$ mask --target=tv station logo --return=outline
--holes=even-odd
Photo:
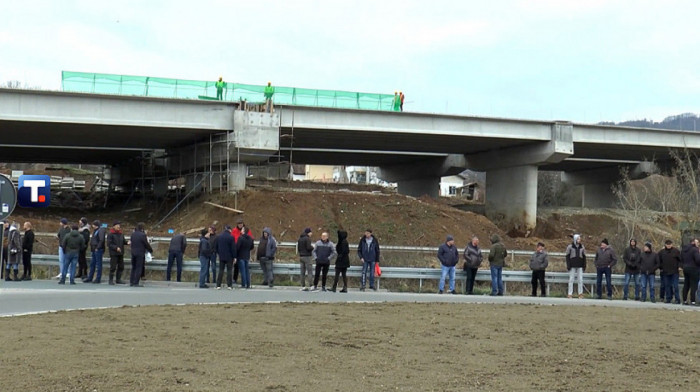
[[[18,204],[22,207],[28,208],[47,207],[50,205],[50,177],[46,175],[20,175],[18,183],[18,191],[17,196]]]

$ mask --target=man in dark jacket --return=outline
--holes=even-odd
[[[66,273],[70,273],[70,284],[75,286],[75,280],[74,280],[79,253],[83,251],[86,247],[85,239],[78,233],[78,225],[73,225],[69,234],[64,237],[62,244],[61,244],[64,250],[65,262],[64,268],[60,279],[59,284],[65,284]]]
[[[302,287],[301,291],[308,291],[312,285],[313,279],[313,262],[312,258],[313,246],[310,237],[312,234],[312,228],[307,227],[300,236],[297,243],[297,249],[300,259],[300,283]]]
[[[488,257],[490,263],[491,281],[492,289],[491,296],[500,296],[504,295],[504,287],[502,279],[502,270],[505,265],[505,259],[508,253],[505,246],[501,241],[501,237],[497,234],[493,234],[490,239],[492,244]]]
[[[578,278],[578,298],[583,299],[583,274],[586,264],[586,260],[585,249],[581,242],[581,236],[578,234],[574,234],[572,243],[567,246],[566,253],[566,267],[569,272],[568,293],[568,298],[572,298],[574,281]]]
[[[656,302],[655,297],[655,272],[658,268],[659,265],[658,260],[658,255],[653,251],[651,242],[645,242],[643,252],[641,255],[640,263],[641,285],[641,301],[645,303],[647,296],[647,286],[649,289],[650,299],[652,303]]]
[[[640,286],[639,271],[641,252],[637,245],[636,239],[631,239],[628,247],[623,254],[623,260],[625,264],[625,276],[623,290],[623,300],[627,300],[629,291],[630,280],[633,279],[635,286],[635,300],[640,301]]]
[[[698,285],[700,266],[700,253],[698,250],[697,239],[693,239],[690,243],[684,246],[682,253],[682,263],[684,275],[684,282],[682,294],[682,300],[685,305],[695,305]]]
[[[464,267],[467,276],[466,280],[465,291],[465,295],[472,295],[476,275],[483,260],[483,255],[481,250],[479,247],[479,237],[473,236],[471,241],[465,249],[463,256],[465,260]]]
[[[347,232],[342,230],[338,230],[338,242],[336,246],[337,257],[335,264],[335,274],[333,286],[330,291],[335,293],[339,278],[342,274],[343,284],[343,288],[339,291],[342,293],[347,293],[347,270],[350,266],[349,253],[349,244],[347,240]]]
[[[130,280],[130,287],[139,287],[142,270],[144,266],[146,253],[147,252],[153,253],[153,250],[149,243],[147,236],[144,229],[145,225],[142,221],[137,225],[133,233],[132,233],[130,242],[131,246],[132,262]]]
[[[58,251],[59,255],[59,275],[55,278],[59,278],[63,273],[65,262],[65,256],[63,247],[61,245],[65,236],[70,233],[71,229],[68,225],[68,220],[65,218],[60,218],[60,227],[57,235],[59,247]]]
[[[198,248],[198,257],[200,261],[200,271],[198,285],[199,288],[208,288],[210,287],[206,284],[206,280],[208,276],[208,271],[210,259],[213,252],[210,240],[211,229],[202,229],[200,233],[200,238]]]
[[[318,285],[319,278],[322,274],[322,291],[326,292],[326,286],[327,274],[329,269],[330,263],[334,261],[337,257],[336,246],[329,239],[329,234],[325,232],[321,234],[321,239],[316,242],[314,246],[314,250],[312,252],[312,257],[316,264],[314,282],[313,287],[311,291],[318,291],[317,285]]]
[[[273,271],[273,261],[276,255],[277,247],[277,242],[269,227],[264,227],[257,249],[256,257],[260,264],[262,270],[263,278],[262,285],[267,285],[271,288],[273,285],[274,278]]]
[[[658,252],[661,278],[663,282],[663,290],[659,296],[661,300],[661,294],[664,295],[666,303],[671,303],[671,299],[675,297],[675,303],[680,305],[679,280],[679,269],[681,262],[679,250],[673,246],[673,241],[669,239],[665,241],[665,247]]]
[[[224,271],[225,269],[227,274],[226,276],[228,289],[232,291],[233,285],[232,273],[233,263],[236,258],[236,247],[234,239],[231,233],[231,227],[226,224],[224,233],[218,236],[216,242],[216,251],[219,257],[219,273],[217,277],[216,286],[217,290],[221,289],[221,285]]]
[[[548,256],[543,242],[539,242],[535,251],[530,260],[529,265],[532,271],[532,277],[531,281],[532,289],[532,296],[537,297],[537,286],[539,281],[541,292],[541,296],[546,297],[545,271],[548,266]]]
[[[217,274],[217,261],[216,244],[216,240],[218,236],[216,232],[216,226],[210,226],[208,230],[208,236],[207,236],[211,250],[211,254],[208,262],[206,276],[206,283],[215,283]],[[210,276],[209,271],[211,271],[211,281]]]
[[[30,222],[25,222],[23,227],[25,231],[22,240],[22,258],[24,269],[22,280],[31,281],[32,279],[32,269],[31,258],[33,251],[33,247],[35,236]]]
[[[122,231],[121,226],[119,221],[115,221],[107,236],[107,240],[110,256],[110,268],[109,285],[115,285],[114,277],[116,271],[116,284],[126,284],[121,278],[124,268],[124,246],[129,245]]]
[[[444,293],[445,278],[449,275],[449,288],[451,294],[456,294],[455,287],[455,267],[459,261],[459,257],[457,249],[454,244],[454,239],[452,235],[447,235],[445,243],[441,244],[437,253],[437,257],[441,264],[441,278],[439,284],[439,295]]]
[[[360,290],[364,291],[366,286],[367,276],[369,276],[369,285],[371,290],[376,290],[376,286],[374,285],[375,263],[379,263],[380,259],[380,247],[377,239],[373,234],[372,230],[368,228],[365,231],[364,235],[359,241],[357,253],[360,260],[363,264],[361,280],[361,286]]]
[[[79,255],[78,262],[78,269],[77,273],[76,278],[81,278],[82,276],[84,282],[87,280],[88,276],[87,257],[86,259],[87,246]],[[84,239],[86,244],[90,244],[90,226],[88,222],[87,218],[83,217],[78,222],[79,227],[78,232],[82,235]]]
[[[86,282],[91,282],[95,284],[101,283],[102,267],[103,257],[105,250],[105,243],[107,232],[106,228],[101,227],[101,222],[98,220],[94,220],[92,224],[93,233],[90,238],[91,261],[88,276]]]
[[[597,250],[594,263],[597,271],[597,299],[602,299],[602,278],[604,274],[606,278],[607,296],[608,300],[612,300],[613,293],[612,295],[611,273],[612,269],[617,263],[617,257],[613,249],[609,244],[608,239],[603,239],[598,250]]]
[[[241,234],[236,242],[236,256],[241,278],[241,288],[251,288],[250,277],[249,264],[251,252],[254,248],[254,242],[250,235],[248,235],[248,230],[245,226],[241,231]]]
[[[183,256],[187,246],[187,240],[185,234],[181,232],[173,236],[170,242],[169,249],[167,266],[166,277],[166,281],[171,281],[171,270],[174,261],[176,264],[176,268],[177,274],[176,276],[177,282],[181,282],[182,266],[183,260]]]

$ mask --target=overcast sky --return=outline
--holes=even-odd
[[[406,93],[406,110],[549,120],[556,119],[591,122],[649,118],[659,121],[667,115],[700,111],[700,1],[553,0],[425,1],[271,1],[176,1],[65,1],[0,0],[0,83],[13,80],[49,89],[60,89],[61,70],[155,76],[202,80],[223,76],[228,81],[261,85],[269,80],[278,85],[393,94],[396,89]]]

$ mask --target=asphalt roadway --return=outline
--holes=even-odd
[[[35,280],[18,282],[0,282],[0,317],[16,316],[68,310],[110,308],[128,306],[206,304],[265,303],[294,302],[318,302],[379,303],[383,302],[402,303],[467,303],[490,304],[526,304],[549,305],[592,306],[700,311],[700,307],[695,307],[657,303],[615,300],[572,299],[551,297],[504,296],[498,297],[483,295],[473,296],[424,293],[397,293],[380,290],[361,292],[355,288],[346,293],[318,292],[301,292],[298,287],[286,286],[278,286],[271,288],[264,286],[254,286],[250,289],[217,290],[213,288],[205,289],[196,288],[194,283],[182,283],[155,281],[145,281],[144,287],[129,287],[129,285],[85,284],[79,282],[75,285],[58,285],[56,280]]]

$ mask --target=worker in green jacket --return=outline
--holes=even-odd
[[[398,94],[398,92],[395,92],[394,98],[393,101],[393,111],[400,111],[401,109],[401,100]]]
[[[271,86],[271,82],[268,82],[267,86],[264,89],[264,95],[266,103],[266,112],[272,112],[272,99],[275,92],[275,87]]]
[[[223,100],[223,91],[226,86],[226,84],[223,80],[222,76],[220,76],[218,81],[215,84],[215,85],[217,92],[217,100]]]

